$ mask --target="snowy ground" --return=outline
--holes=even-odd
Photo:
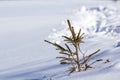
[[[54,80],[90,80],[88,79],[95,80],[119,80],[120,70],[120,22],[119,24],[120,16],[120,5],[119,7],[120,2],[102,1],[80,0],[82,1],[76,0],[65,0],[67,1],[61,0],[56,1],[52,0],[43,0],[27,1],[20,0],[22,1],[17,1],[13,0],[15,1],[0,1],[0,80],[46,80],[50,78]],[[111,62],[105,65],[100,65],[96,68],[92,70],[86,71],[88,72],[74,73],[68,76],[68,72],[64,71],[67,70],[67,65],[60,65],[58,59],[57,61],[55,57],[58,55],[58,52],[52,47],[46,43],[45,44],[44,39],[48,39],[47,37],[51,34],[54,27],[58,32],[58,35],[62,30],[66,30],[65,22],[63,22],[67,19],[72,19],[74,24],[79,27],[79,21],[83,21],[82,23],[84,23],[82,25],[86,26],[85,31],[88,35],[86,39],[85,37],[85,44],[83,44],[83,48],[84,50],[88,50],[88,53],[93,51],[99,48],[101,50],[100,54],[95,56],[95,58],[99,58],[110,59]],[[86,18],[86,15],[87,16],[90,17],[93,13],[90,12],[91,15],[86,14],[90,11],[86,12],[85,6],[86,8],[98,6],[109,6],[112,11],[109,13],[113,12],[113,15],[105,18],[106,22],[100,16],[100,19],[96,18],[96,14],[92,20],[93,20],[93,24],[89,23],[89,20],[91,20],[91,18]],[[100,29],[97,34],[96,32],[96,27],[90,28],[84,24],[88,23],[87,24],[93,26],[95,26],[94,22],[96,22],[96,20],[101,21],[102,25],[101,23],[102,28],[107,28],[103,30],[103,33],[100,33]],[[80,12],[81,6],[82,8],[82,12],[84,12],[85,13],[80,13]],[[89,34],[93,32],[93,36],[89,36],[89,35]],[[114,26],[114,28],[111,28],[110,25]],[[84,18],[79,19],[80,16]],[[115,8],[117,9],[113,9],[113,5]],[[84,19],[88,20],[84,22]],[[104,14],[99,14],[102,15]],[[109,25],[104,25],[107,24]],[[113,33],[116,32],[118,33]]]

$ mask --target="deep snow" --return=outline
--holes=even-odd
[[[97,1],[85,0],[87,1],[81,0],[82,1],[76,0],[70,0],[72,1],[66,0],[67,1],[61,0],[56,1],[52,0],[43,0],[27,1],[20,0],[22,1],[0,1],[0,60],[0,80],[46,80],[50,78],[54,79],[55,80],[90,80],[88,79],[95,80],[114,80],[112,79],[117,80],[119,79],[120,71],[120,58],[119,60],[120,54],[120,26],[119,22],[120,18],[120,10],[119,2],[115,3],[110,1]],[[110,59],[110,63],[106,64],[100,63],[102,64],[96,65],[95,69],[84,72],[78,73],[74,73],[70,75],[64,70],[67,70],[67,65],[60,65],[58,60],[54,58],[58,55],[58,52],[52,47],[43,41],[46,39],[52,38],[53,35],[56,35],[54,41],[56,41],[60,43],[58,36],[67,32],[66,34],[69,35],[68,32],[69,33],[66,26],[66,19],[71,19],[71,20],[73,24],[77,29],[81,25],[83,29],[83,32],[87,33],[86,34],[85,39],[85,43],[81,45],[83,46],[82,49],[87,51],[88,54],[93,51],[97,49],[101,49],[101,52],[92,59],[101,58],[106,59]],[[91,35],[88,34],[93,34]]]

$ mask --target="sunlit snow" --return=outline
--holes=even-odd
[[[120,16],[120,1],[116,2],[105,0],[50,0],[1,0],[0,3],[0,80],[49,80],[50,78],[54,80],[119,80],[120,72]],[[73,74],[69,75],[67,71],[68,67],[67,65],[63,65],[59,64],[59,60],[55,57],[60,54],[50,45],[44,42],[45,39],[50,40],[57,43],[62,43],[62,39],[61,36],[65,35],[70,36],[70,32],[69,32],[67,23],[65,20],[70,19],[71,23],[74,27],[76,32],[81,28],[83,33],[85,33],[84,40],[85,44],[81,44],[81,48],[83,51],[87,51],[87,55],[94,51],[98,49],[101,49],[100,53],[96,55],[91,59],[93,60],[97,58],[101,58],[105,60],[109,58],[110,62],[106,64],[102,63],[99,64],[94,66],[94,68],[87,71],[79,72],[74,72]]]

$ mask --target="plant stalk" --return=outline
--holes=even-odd
[[[77,62],[78,72],[82,71],[81,70],[80,60],[78,51],[79,49],[79,45],[77,43],[75,44],[76,50]]]

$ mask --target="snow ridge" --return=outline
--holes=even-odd
[[[88,35],[90,34],[91,35],[97,35],[101,36],[99,35],[104,36],[102,35],[113,38],[118,38],[119,40],[120,34],[120,22],[119,24],[120,18],[120,10],[117,9],[117,8],[109,6],[109,7],[100,6],[98,7],[94,7],[88,8],[83,6],[79,11],[75,12],[73,16],[71,16],[71,20],[70,18],[72,24],[74,27],[76,32],[79,32],[77,31],[81,28],[84,33]],[[68,27],[65,26],[67,26],[65,22],[64,24],[65,25],[63,29],[64,30],[58,31],[54,30],[56,29],[52,30],[55,31],[50,35],[49,36],[49,37],[53,42],[57,41],[55,42],[60,43],[61,39],[60,36],[64,35],[68,35],[69,37],[69,32]]]

